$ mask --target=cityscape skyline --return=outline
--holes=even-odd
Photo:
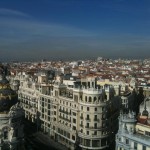
[[[149,32],[150,2],[146,0],[142,1],[117,0],[111,1],[96,1],[85,0],[81,1],[68,0],[62,1],[58,0],[54,1],[42,0],[34,1],[23,1],[15,0],[13,1],[8,0],[0,2],[0,54],[0,61],[19,60],[26,60],[53,59],[76,59],[95,58],[98,56],[109,58],[149,58],[150,39]]]

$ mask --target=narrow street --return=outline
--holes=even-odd
[[[66,150],[68,149],[64,146],[58,143],[53,140],[47,135],[46,135],[39,131],[38,133],[37,130],[37,129],[35,125],[27,121],[24,122],[25,126],[24,128],[25,130],[25,149],[28,150]]]

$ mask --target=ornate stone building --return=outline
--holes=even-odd
[[[23,148],[23,140],[24,136],[22,118],[23,120],[23,114],[24,116],[23,110],[19,103],[17,103],[17,96],[16,92],[11,89],[8,81],[3,73],[4,72],[1,72],[0,77],[0,150],[22,150]]]
[[[133,112],[129,112],[128,114],[121,113],[119,119],[119,129],[117,134],[116,135],[116,150],[150,150],[150,122],[149,113],[146,109],[146,106],[138,116],[135,115],[137,114]]]
[[[20,102],[21,102],[25,111],[25,117],[29,120],[35,123],[38,123],[38,114],[40,114],[39,120],[42,131],[47,134],[60,143],[73,150],[74,148],[79,146],[82,150],[90,149],[96,150],[105,149],[109,147],[110,142],[110,138],[114,132],[113,121],[119,116],[116,117],[117,113],[113,111],[109,112],[110,110],[111,101],[114,96],[114,91],[112,86],[102,87],[101,88],[96,85],[95,77],[86,77],[81,79],[69,80],[71,79],[65,80],[60,78],[56,78],[53,84],[50,83],[46,75],[42,73],[38,73],[36,77],[32,77],[26,74],[23,78],[23,73],[20,77],[20,85],[18,93]]]

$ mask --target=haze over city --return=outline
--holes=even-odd
[[[150,22],[150,1],[148,0],[100,0],[32,0],[28,1],[22,0],[1,0],[0,3],[0,61],[21,60],[25,61],[32,60],[38,60],[43,58],[48,59],[72,59],[93,58],[99,56],[113,58],[148,58],[150,46],[150,28],[149,30]]]
[[[0,0],[0,150],[132,150],[150,150],[150,46],[150,0]]]

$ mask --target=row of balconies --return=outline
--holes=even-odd
[[[100,122],[100,120],[96,118],[94,118],[93,121]],[[91,121],[91,119],[89,118],[85,118],[86,121]],[[84,120],[83,116],[80,116],[80,119],[83,120]]]
[[[32,99],[26,98],[19,98],[19,100],[26,103],[30,102],[31,103],[37,103],[39,102]]]
[[[71,122],[71,120],[62,116],[59,116],[59,118],[69,122]]]
[[[59,109],[59,112],[66,113],[64,114],[71,115],[71,112],[66,111],[61,109]]]
[[[73,99],[73,98],[60,95],[59,97],[60,99],[65,100],[72,101]],[[55,95],[54,97],[56,97]]]
[[[107,127],[98,127],[94,126],[96,127],[92,126],[86,126],[88,125],[84,126],[83,124],[80,124],[80,125],[83,129],[84,127],[90,129],[103,130],[107,129],[105,128]]]
[[[82,87],[84,88],[73,88],[74,91],[79,91],[77,92],[82,91],[83,93],[90,94],[101,94],[102,93],[102,89],[90,88],[86,88]]]
[[[109,136],[107,135],[103,135],[99,134],[101,135],[97,134],[94,134],[88,135],[84,133],[80,132],[78,132],[78,136],[84,138],[94,138],[92,137],[97,138],[95,137],[102,138]]]
[[[98,127],[88,126],[90,127],[86,126],[84,127],[87,128],[92,129],[96,129],[103,130],[107,128],[102,127]]]

